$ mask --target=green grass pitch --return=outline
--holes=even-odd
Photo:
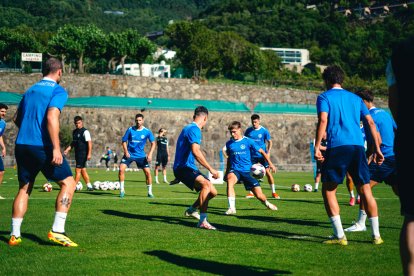
[[[16,171],[6,167],[4,182],[0,188],[0,195],[5,198],[0,201],[0,275],[156,275],[253,275],[257,274],[270,275],[402,275],[398,242],[402,219],[399,212],[399,200],[385,184],[379,185],[373,190],[379,207],[381,235],[386,243],[378,246],[372,245],[369,224],[367,232],[348,233],[349,246],[344,247],[333,245],[325,245],[321,243],[332,232],[320,192],[290,192],[290,184],[314,183],[311,172],[299,173],[278,172],[275,176],[277,191],[281,195],[281,200],[269,199],[279,207],[279,211],[269,211],[256,199],[246,199],[243,185],[236,186],[236,197],[237,215],[225,217],[224,212],[227,208],[226,185],[216,185],[219,195],[210,202],[209,220],[219,231],[209,231],[196,228],[197,220],[183,216],[184,211],[196,198],[197,194],[181,184],[170,186],[166,184],[153,184],[154,199],[148,199],[143,172],[126,172],[126,196],[123,200],[118,197],[119,191],[82,191],[76,193],[66,224],[66,232],[80,246],[76,248],[66,248],[49,243],[47,236],[54,219],[54,204],[58,188],[55,183],[53,192],[42,192],[41,187],[45,179],[39,175],[29,203],[29,208],[22,225],[22,244],[18,247],[9,247],[7,243],[10,231],[12,201],[18,189]],[[343,227],[348,227],[358,214],[358,206],[348,206],[349,197],[345,185],[340,185],[338,192]],[[117,181],[117,172],[89,168],[89,173],[92,181]],[[261,184],[266,195],[270,197],[270,186],[265,182]],[[169,181],[173,177],[169,171]]]

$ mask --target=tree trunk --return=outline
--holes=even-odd
[[[79,58],[78,71],[80,74],[84,73],[83,58],[83,53],[82,53]]]
[[[120,62],[122,66],[122,74],[124,75],[125,74],[125,70],[124,66],[125,60],[127,56],[126,54],[125,56],[121,57]]]

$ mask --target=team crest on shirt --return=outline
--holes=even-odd
[[[246,148],[246,145],[245,144],[241,144],[240,147],[242,150]]]
[[[144,139],[145,137],[145,135],[141,135],[141,139]]]
[[[258,138],[262,138],[262,134],[260,134],[259,133]]]

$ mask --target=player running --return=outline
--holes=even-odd
[[[233,121],[229,126],[228,129],[232,137],[226,144],[227,164],[225,176],[227,181],[227,192],[229,209],[224,213],[227,215],[236,214],[235,199],[235,193],[234,186],[238,181],[242,181],[246,190],[252,191],[255,197],[259,199],[266,207],[272,210],[277,210],[277,207],[268,201],[266,197],[263,193],[258,180],[254,178],[250,175],[250,171],[252,164],[251,154],[259,153],[267,163],[269,168],[273,172],[277,171],[266,152],[256,143],[251,139],[243,136],[241,128],[241,123],[237,121]]]

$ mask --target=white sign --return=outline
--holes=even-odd
[[[21,56],[21,60],[24,61],[41,62],[42,62],[42,53],[32,53],[22,52]]]

